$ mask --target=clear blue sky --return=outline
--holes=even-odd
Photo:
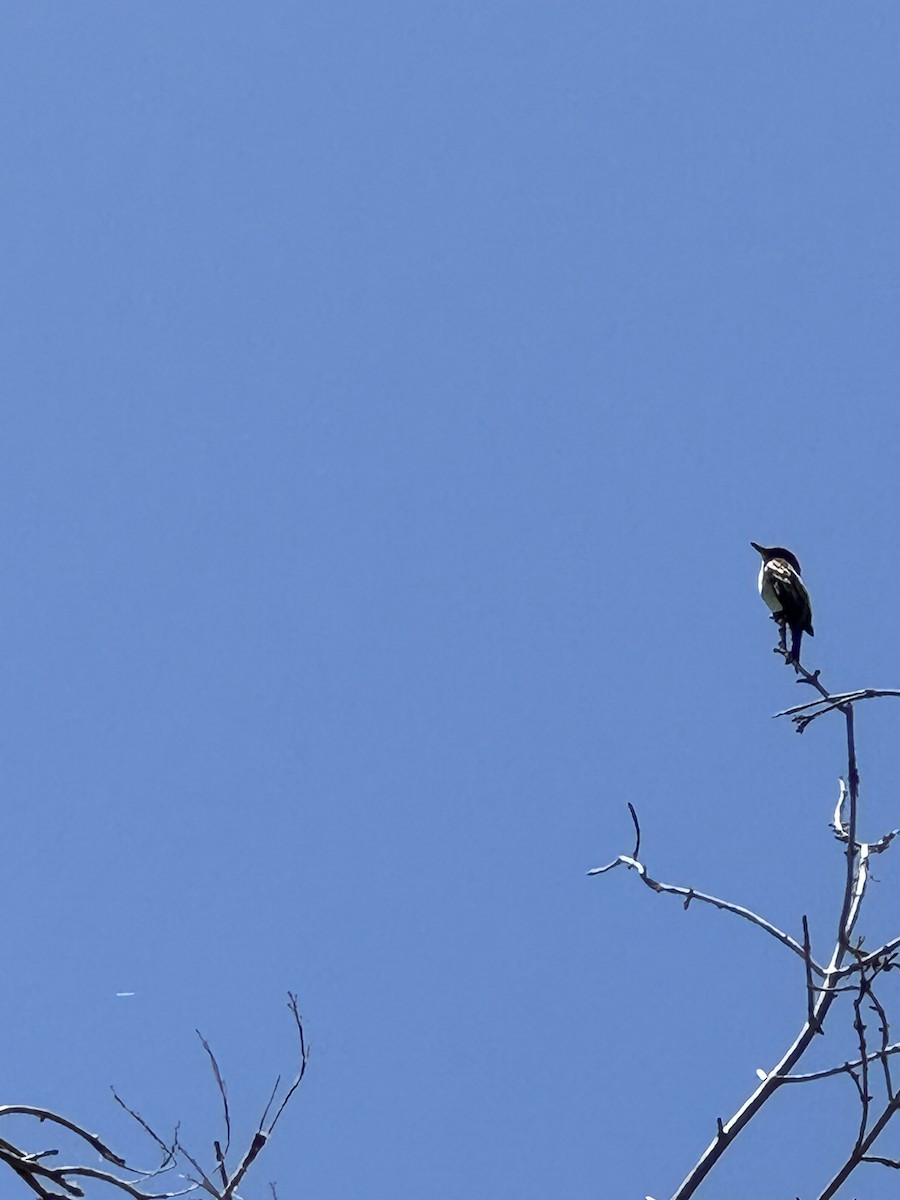
[[[161,1128],[181,1117],[184,1137],[199,1152],[213,1127],[215,1099],[194,1026],[217,1048],[242,1128],[249,1134],[277,1070],[293,1068],[285,990],[298,991],[313,1049],[310,1074],[247,1195],[277,1179],[280,1199],[517,1200],[666,1197],[711,1135],[781,1052],[806,1010],[801,964],[729,918],[655,897],[624,873],[588,880],[586,870],[631,847],[627,800],[640,810],[648,865],[662,878],[728,894],[795,930],[807,911],[822,954],[838,912],[841,859],[827,828],[842,762],[839,726],[815,726],[801,739],[769,716],[799,695],[774,655],[749,539],[787,544],[799,554],[816,609],[809,660],[833,686],[900,686],[898,327],[900,16],[896,5],[661,3],[370,2],[130,4],[9,5],[0,42],[3,429],[0,441],[0,704],[5,954],[0,1029],[4,1100],[50,1103],[131,1145],[106,1091],[111,1082]],[[856,1129],[852,1086],[841,1080],[780,1099],[702,1196],[814,1196]],[[899,823],[897,712],[870,709],[859,720],[868,835]],[[898,933],[900,851],[882,861],[865,930]],[[846,1195],[887,1198],[897,1181],[873,1168]],[[839,1061],[853,1044],[827,1037],[819,1059]]]

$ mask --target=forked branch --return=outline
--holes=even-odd
[[[900,936],[884,943],[879,949],[864,955],[853,938],[869,880],[869,856],[885,851],[900,831],[893,830],[869,844],[858,838],[859,784],[854,705],[862,700],[900,696],[900,690],[868,689],[832,694],[822,684],[819,673],[795,664],[799,680],[820,693],[816,700],[788,708],[776,715],[790,717],[800,733],[820,716],[837,711],[844,717],[846,743],[846,769],[832,823],[836,837],[844,846],[846,869],[833,946],[826,966],[820,966],[813,957],[807,921],[804,916],[802,943],[744,906],[682,886],[666,884],[652,878],[635,850],[587,873],[597,876],[622,866],[635,871],[650,889],[683,897],[686,907],[696,899],[752,922],[794,952],[804,962],[806,990],[805,1018],[795,1037],[770,1072],[759,1071],[760,1083],[729,1120],[717,1119],[715,1136],[670,1199],[689,1200],[733,1141],[780,1087],[789,1084],[810,1083],[842,1074],[852,1079],[860,1100],[859,1125],[843,1166],[819,1197],[829,1200],[854,1169],[864,1162],[898,1166],[900,1162],[873,1153],[873,1145],[900,1106],[900,1099],[891,1076],[891,1057],[900,1051],[900,1043],[890,1044],[888,1017],[872,986],[875,976],[894,967],[900,948]],[[858,1049],[857,1058],[824,1070],[803,1073],[795,1070],[818,1033],[838,996],[849,990],[854,994],[853,1010]],[[878,1016],[878,1049],[870,1049],[867,1019],[869,1011]],[[886,1100],[876,1117],[872,1091],[880,1075]],[[638,837],[640,832],[633,806],[629,806]],[[786,654],[784,645],[775,649]]]
[[[231,1144],[231,1120],[226,1086],[213,1051],[203,1037],[199,1038],[210,1061],[223,1109],[224,1138],[213,1143],[215,1168],[207,1172],[180,1141],[177,1128],[171,1143],[159,1135],[144,1117],[113,1092],[114,1098],[156,1145],[162,1156],[158,1166],[147,1170],[136,1167],[107,1146],[97,1135],[51,1109],[25,1105],[0,1105],[0,1119],[9,1116],[32,1117],[39,1123],[57,1127],[92,1149],[102,1161],[116,1170],[79,1163],[53,1167],[48,1161],[59,1156],[57,1148],[31,1152],[0,1137],[0,1165],[7,1166],[38,1200],[66,1200],[85,1196],[84,1184],[94,1181],[135,1200],[171,1200],[202,1189],[217,1200],[238,1200],[236,1190],[268,1141],[269,1136],[304,1077],[309,1055],[296,996],[289,992],[288,1004],[299,1041],[299,1063],[296,1075],[281,1100],[274,1117],[266,1124],[268,1112],[279,1088],[279,1081],[251,1143],[232,1172],[228,1170],[227,1159]],[[180,1175],[175,1189],[159,1190],[153,1181],[175,1169],[181,1159],[193,1169],[196,1175]]]

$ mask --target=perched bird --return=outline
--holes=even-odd
[[[782,627],[790,627],[792,638],[790,661],[798,664],[802,636],[804,632],[814,635],[811,604],[808,592],[802,580],[800,564],[793,553],[781,547],[766,547],[751,541],[751,546],[763,557],[758,579],[758,586],[761,597]]]

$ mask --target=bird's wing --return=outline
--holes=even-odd
[[[798,626],[811,634],[813,633],[811,607],[809,596],[801,577],[785,559],[771,559],[765,566],[774,593],[789,624]]]

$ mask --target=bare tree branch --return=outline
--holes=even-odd
[[[812,975],[812,960],[808,921],[808,917],[804,914],[802,918],[804,962],[806,976],[807,998],[808,1007],[807,1012],[808,1021],[812,1023],[814,1019],[815,991]]]
[[[636,811],[630,800],[627,804],[628,809],[635,827],[636,838],[635,839],[635,846],[631,857],[636,860],[639,859],[641,836],[640,826]]]
[[[46,1122],[57,1125],[68,1130],[87,1143],[105,1160],[119,1167],[126,1167],[126,1162],[122,1157],[116,1154],[96,1135],[89,1132],[75,1122],[51,1110],[39,1106],[21,1105],[1,1105],[0,1110],[0,1118],[11,1115],[24,1115],[33,1117],[42,1123]]]
[[[817,1081],[851,1072],[860,1066],[860,1060],[852,1060],[836,1066],[802,1074],[794,1073],[778,1077],[781,1084],[806,1083]],[[867,1055],[868,1061],[873,1062],[886,1056],[900,1053],[900,1043],[895,1043]]]
[[[309,1054],[296,994],[288,992],[288,1007],[293,1019],[299,1043],[299,1064],[297,1074],[282,1099],[273,1117],[267,1126],[267,1121],[281,1084],[281,1075],[276,1078],[262,1116],[240,1161],[232,1173],[227,1170],[226,1154],[231,1142],[231,1124],[227,1105],[225,1084],[215,1056],[201,1035],[201,1040],[212,1065],[222,1101],[226,1133],[226,1147],[224,1151],[220,1141],[214,1141],[213,1146],[219,1183],[215,1183],[210,1173],[204,1170],[198,1158],[179,1141],[176,1147],[196,1173],[194,1177],[188,1176],[192,1184],[217,1200],[237,1200],[237,1190],[249,1170],[266,1146],[279,1119],[305,1076]]]
[[[860,1163],[871,1160],[868,1152],[897,1111],[898,1101],[895,1099],[886,1106],[860,1145],[854,1147],[844,1163],[819,1196],[817,1200],[831,1200]]]
[[[888,1056],[889,1051],[888,1040],[890,1033],[890,1029],[886,1013],[874,991],[870,985],[870,998],[873,1010],[878,1016],[880,1020],[879,1032],[881,1037],[881,1045],[878,1054],[872,1057],[877,1057],[881,1061],[884,1077],[886,1094],[889,1100],[894,1100],[894,1089],[892,1079],[890,1062]]]
[[[124,1102],[114,1088],[112,1093],[116,1102],[156,1144],[163,1156],[161,1163],[151,1170],[140,1170],[110,1149],[100,1138],[77,1123],[48,1108],[25,1105],[0,1105],[0,1117],[20,1116],[64,1130],[91,1148],[117,1171],[80,1163],[56,1166],[50,1161],[58,1157],[58,1149],[48,1149],[33,1153],[0,1137],[0,1168],[7,1167],[40,1200],[80,1200],[86,1195],[83,1184],[97,1182],[135,1200],[173,1200],[201,1189],[216,1200],[238,1200],[237,1188],[265,1146],[274,1127],[304,1077],[308,1061],[308,1051],[296,996],[289,992],[288,1007],[292,1014],[300,1045],[300,1063],[296,1077],[281,1102],[267,1130],[260,1125],[235,1172],[229,1176],[227,1158],[232,1138],[232,1126],[226,1087],[217,1059],[207,1041],[197,1032],[211,1065],[222,1107],[224,1137],[213,1141],[213,1150],[219,1183],[215,1183],[211,1175],[182,1143],[177,1127],[171,1146],[167,1144],[141,1114]],[[151,1181],[174,1168],[181,1158],[195,1174],[182,1176],[187,1185],[173,1190],[158,1191]],[[279,1076],[264,1119],[279,1087]]]
[[[267,1132],[271,1134],[288,1103],[304,1078],[309,1059],[309,1047],[305,1040],[304,1031],[296,994],[289,993],[288,1006],[293,1016],[299,1044],[299,1061],[298,1072],[293,1082],[287,1092],[269,1127]]]
[[[818,716],[826,712],[850,703],[855,703],[865,699],[889,697],[900,698],[900,690],[888,689],[862,689],[852,692],[826,695],[823,691],[824,698],[791,707],[774,714],[775,718],[792,715],[809,710],[820,705],[824,705],[821,711],[813,715]]]
[[[163,1151],[164,1157],[162,1165],[153,1172],[134,1172],[149,1176],[167,1168],[175,1160],[175,1152],[174,1148],[177,1143],[177,1130],[171,1146],[167,1145],[164,1141],[138,1112],[127,1105],[118,1094],[114,1088],[110,1089],[115,1100]]]
[[[884,1007],[873,992],[872,983],[874,976],[895,966],[895,956],[900,950],[900,937],[888,941],[876,951],[864,955],[852,940],[868,885],[870,855],[884,851],[900,832],[894,829],[872,844],[860,841],[858,831],[860,777],[856,746],[854,703],[883,696],[900,697],[900,691],[867,689],[832,695],[822,684],[819,671],[812,672],[794,663],[800,682],[818,691],[819,699],[783,710],[778,716],[790,716],[800,733],[815,718],[837,710],[844,718],[847,768],[831,823],[836,836],[844,845],[846,868],[834,944],[827,966],[822,967],[813,959],[807,917],[803,917],[803,944],[747,909],[732,902],[654,880],[636,855],[622,855],[588,874],[602,874],[622,865],[636,872],[651,890],[684,896],[686,906],[695,898],[750,920],[799,955],[805,964],[807,1015],[796,1037],[770,1072],[759,1071],[760,1083],[730,1120],[717,1119],[715,1136],[670,1199],[689,1200],[728,1147],[782,1084],[807,1083],[844,1073],[852,1079],[860,1097],[860,1122],[852,1152],[820,1199],[827,1200],[860,1162],[883,1161],[869,1151],[900,1103],[892,1083],[890,1058],[900,1050],[900,1043],[889,1045],[889,1025]],[[859,1049],[858,1058],[819,1072],[796,1073],[794,1069],[814,1040],[837,997],[846,990],[854,991],[854,1023]],[[871,1125],[870,1064],[881,1063],[888,1104]],[[879,1018],[880,1049],[870,1051],[863,1009],[867,1001]],[[782,637],[776,651],[792,662]],[[638,834],[637,816],[629,805]],[[851,990],[845,985],[848,979],[855,980]]]
[[[588,876],[600,875],[622,865],[636,871],[644,883],[655,892],[683,896],[685,909],[695,900],[734,914],[761,928],[800,957],[818,977],[824,978],[826,973],[824,968],[807,956],[804,947],[793,938],[751,910],[724,899],[700,892],[693,888],[663,883],[652,878],[642,863],[628,855],[621,855],[616,859],[601,867],[587,871]]]
[[[868,1122],[870,1098],[868,1087],[868,1069],[866,1027],[862,1015],[862,1006],[867,987],[866,977],[861,975],[857,994],[853,1002],[854,1012],[854,1029],[857,1035],[860,1052],[860,1062],[859,1077],[852,1071],[851,1076],[857,1084],[860,1096],[861,1106],[860,1121],[855,1150],[860,1153]]]
[[[197,1035],[209,1058],[219,1092],[223,1110],[223,1118],[226,1136],[224,1150],[219,1140],[214,1141],[214,1147],[223,1187],[227,1185],[228,1177],[226,1163],[226,1157],[229,1151],[231,1142],[231,1125],[226,1084],[222,1076],[216,1059],[206,1039],[196,1030]]]

